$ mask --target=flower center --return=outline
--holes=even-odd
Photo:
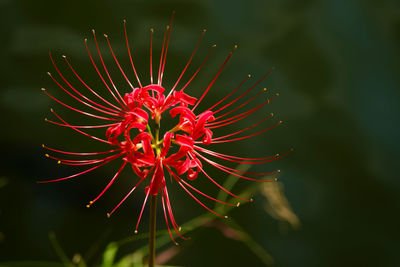
[[[120,114],[124,117],[123,121],[112,126],[107,129],[106,136],[109,142],[120,147],[125,153],[124,160],[130,163],[135,171],[139,176],[144,177],[162,162],[162,165],[175,168],[178,174],[188,173],[188,179],[195,179],[199,171],[199,161],[193,151],[195,142],[200,142],[204,144],[211,144],[212,131],[206,127],[206,123],[214,120],[213,111],[206,111],[196,116],[190,107],[195,104],[197,99],[186,94],[180,91],[164,95],[165,89],[160,86],[152,84],[141,88],[136,88],[130,93],[125,94],[124,99],[126,105],[125,109]],[[179,118],[179,122],[173,127],[162,135],[160,132],[162,117],[167,113],[173,118]],[[172,153],[171,146],[174,146],[175,153]]]

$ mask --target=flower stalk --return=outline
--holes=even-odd
[[[156,219],[157,199],[157,195],[151,195],[150,206],[150,220],[149,227],[150,225],[149,246],[149,262],[148,266],[150,267],[154,267],[155,265],[155,253],[156,233]]]
[[[149,238],[149,267],[154,267],[155,265],[155,254],[156,232],[156,221],[157,199],[157,195],[151,195],[150,206],[150,212],[149,229],[150,233]],[[157,156],[158,158],[160,155],[161,151],[159,142],[160,120],[160,116],[156,113],[155,120],[155,133],[154,144]]]

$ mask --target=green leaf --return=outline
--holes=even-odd
[[[114,267],[126,267],[131,266],[140,267],[144,267],[143,262],[143,258],[144,256],[140,249],[134,253],[130,254],[129,254],[121,259],[119,262],[114,265]]]
[[[232,228],[236,230],[239,240],[245,244],[256,256],[268,266],[271,266],[274,262],[274,260],[270,254],[259,244],[233,219],[231,217],[229,221],[226,220],[222,220],[225,224]]]
[[[74,265],[68,257],[58,242],[56,238],[56,236],[54,232],[50,232],[49,234],[49,238],[54,249],[56,253],[64,264],[64,266],[74,266]]]
[[[105,251],[103,254],[103,261],[101,266],[104,267],[112,267],[115,259],[116,254],[119,248],[118,244],[116,242],[112,242],[107,246]]]

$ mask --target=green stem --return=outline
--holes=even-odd
[[[157,199],[157,195],[151,195],[150,206],[150,219],[149,226],[150,230],[149,241],[149,267],[153,267],[155,266],[155,262],[156,232],[156,221]],[[157,157],[159,156],[161,151],[159,146],[159,142],[160,120],[160,116],[156,113],[155,120],[155,139],[153,143],[155,146]]]
[[[155,253],[156,233],[156,217],[157,199],[157,195],[151,195],[150,212],[150,226],[149,245],[149,267],[154,267],[155,265]]]
[[[160,147],[159,139],[160,125],[160,117],[157,113],[155,116],[155,138],[154,142],[156,149],[157,156],[159,156],[160,152],[161,152]]]

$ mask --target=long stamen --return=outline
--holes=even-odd
[[[125,201],[142,182],[146,177],[145,175],[144,177],[142,177],[139,181],[125,196],[114,208],[110,213],[107,213],[107,216],[110,217],[120,206],[124,201],[125,203]]]
[[[209,155],[225,160],[237,163],[250,164],[250,165],[257,164],[262,164],[274,161],[284,157],[288,155],[293,152],[293,149],[290,149],[290,150],[283,154],[275,154],[274,156],[262,158],[263,159],[265,160],[260,161],[246,161],[234,160],[230,158],[223,157],[218,155],[209,153],[204,151],[200,151]]]
[[[160,61],[159,65],[158,78],[157,83],[160,87],[161,85],[161,71],[163,59],[165,43],[168,30],[169,30],[169,25],[167,25],[164,33],[163,42],[161,50]]]
[[[164,194],[167,207],[170,218],[175,231],[181,239],[188,240],[191,239],[184,236],[179,232],[181,231],[181,227],[177,224],[173,214],[172,207],[169,196],[167,187],[165,183],[165,181],[163,181],[163,185],[162,189],[164,190]],[[171,174],[169,172],[169,174],[171,178]]]
[[[279,125],[283,123],[284,122],[280,121],[279,122],[272,126],[268,128],[253,134],[237,138],[225,140],[216,140],[212,139],[212,142],[215,143],[221,143],[237,141],[253,137],[254,136],[261,134],[270,130]]]
[[[210,208],[208,207],[193,195],[181,182],[180,185],[194,200],[206,209],[216,215],[222,218],[227,218],[229,217],[225,215],[225,216],[220,214],[216,212]],[[174,172],[167,167],[168,171],[174,176],[177,176]]]
[[[73,125],[73,127],[78,128],[90,129],[99,128],[104,128],[116,125],[117,123],[111,123],[113,124],[97,125],[85,126],[77,125]],[[53,124],[66,127],[70,127],[70,125],[63,124],[61,123],[55,122],[46,118],[45,117],[45,121]]]
[[[170,91],[168,95],[169,96],[175,89],[185,72],[187,68],[190,64],[193,58],[196,53],[199,46],[203,38],[206,31],[206,29],[205,28],[202,32],[202,33],[198,42],[197,43],[195,48],[187,63],[184,68],[178,79],[171,90]]]
[[[128,40],[126,24],[126,20],[123,20],[124,26],[125,40],[126,38],[126,44],[129,56],[131,64],[133,70],[138,83],[140,87],[141,89],[142,87],[142,86],[139,78],[135,67],[133,61],[132,57]]]
[[[193,152],[200,157],[208,163],[213,166],[229,174],[231,174],[240,178],[242,178],[246,180],[261,182],[275,182],[278,180],[275,178],[272,180],[264,180],[256,179],[240,175],[225,168],[221,165],[209,160],[198,153],[197,152]],[[280,172],[278,171],[274,172],[276,173]],[[271,174],[273,173],[269,173],[267,175]]]
[[[85,207],[89,207],[88,208],[96,202],[109,188],[111,186],[122,171],[126,165],[127,163],[125,160],[122,165],[119,170],[118,170],[114,176],[107,185],[96,198],[89,202],[89,204]]]
[[[216,75],[215,75],[213,79],[209,85],[203,93],[199,100],[198,100],[196,104],[192,109],[193,112],[200,103],[208,92],[216,80],[219,76],[229,60],[233,54],[233,52],[237,49],[237,45],[235,45],[232,51],[231,51],[221,67],[220,68]]]
[[[93,101],[81,93],[72,86],[72,85],[62,74],[55,63],[51,54],[49,52],[49,56],[54,67],[59,75],[66,84],[77,94],[84,99],[97,106],[101,108],[99,108],[95,107],[82,100],[78,98],[67,90],[62,86],[60,84],[50,73],[50,72],[47,73],[50,77],[58,86],[72,97],[83,104],[101,112],[111,115],[116,116],[120,116],[117,111],[111,109],[112,112],[106,111],[102,109],[110,110],[110,109],[104,106]]]
[[[109,38],[107,34],[102,35],[104,36],[106,40],[111,53],[119,69],[123,75],[127,83],[128,83],[132,90],[134,89],[133,85],[132,84],[121,67],[118,60],[117,59],[111,45]]]
[[[264,92],[268,89],[264,88],[263,90],[259,92],[255,95],[237,107],[227,112],[222,115],[219,116],[215,119],[217,120],[230,114],[246,105],[254,100],[258,97]]]
[[[49,150],[59,153],[71,155],[87,156],[88,155],[97,155],[111,153],[122,150],[120,148],[107,151],[101,152],[86,152],[80,153],[74,152],[70,152],[59,150],[52,148],[45,146],[47,145],[42,144],[42,147]]]
[[[152,27],[150,30],[151,35],[150,33],[150,83],[153,84],[153,76],[152,59],[153,42],[154,29]],[[152,94],[154,98],[154,91],[152,91]]]
[[[135,234],[138,233],[138,229],[137,231],[140,222],[141,220],[142,215],[147,202],[148,197],[150,193],[150,190],[148,190],[148,192],[146,194],[142,207],[138,220],[136,226],[135,230]]]
[[[119,114],[106,111],[96,107],[80,99],[66,89],[54,78],[50,72],[47,72],[48,76],[64,91],[69,95],[79,102],[95,110],[103,113],[106,114],[118,117],[122,117]]]
[[[190,188],[196,192],[202,195],[207,198],[219,203],[230,206],[237,206],[237,204],[234,204],[221,201],[210,196],[204,193],[192,186],[188,183],[182,179],[178,180],[180,181],[177,180],[178,183],[183,183]]]
[[[178,244],[173,237],[169,224],[169,220],[168,219],[166,210],[165,205],[164,196],[164,192],[162,188],[161,190],[162,195],[161,193],[162,204],[165,220],[169,234],[173,242],[177,245],[178,245]]]
[[[223,191],[227,193],[232,196],[245,201],[250,202],[253,200],[251,199],[246,199],[236,195],[229,191],[223,187],[213,179],[204,171],[203,167],[196,163],[197,166],[209,180],[213,183]],[[194,158],[195,157],[190,154],[192,158]]]
[[[196,145],[194,145],[194,148],[206,153],[211,154],[219,155],[224,157],[237,159],[248,160],[252,160],[256,161],[259,160],[263,160],[273,158],[277,156],[279,154],[274,154],[276,155],[260,158],[250,158],[238,157],[225,154],[220,153],[203,148]]]
[[[224,154],[218,153],[214,151],[208,150],[195,145],[195,149],[202,152],[215,157],[218,158],[229,161],[237,163],[250,164],[260,164],[269,162],[274,161],[285,156],[289,154],[293,151],[292,149],[282,155],[278,154],[276,154],[272,156],[260,158],[249,158],[237,157]]]
[[[63,159],[52,156],[48,154],[45,154],[46,157],[49,158],[56,160],[58,164],[73,165],[77,166],[82,165],[90,165],[95,164],[106,161],[111,159],[116,158],[123,154],[124,153],[120,153],[118,154],[117,154],[100,159],[81,160],[73,160]]]
[[[104,162],[98,165],[86,170],[69,176],[57,179],[44,181],[39,181],[36,183],[45,183],[56,182],[65,180],[73,178],[83,174],[87,173],[100,167],[110,162],[115,159],[111,159],[111,160]]]
[[[98,94],[83,81],[83,80],[77,73],[70,63],[65,55],[61,56],[63,57],[71,70],[74,74],[85,87],[93,94],[98,98],[103,101],[103,102],[116,109],[116,110],[107,107],[103,107],[111,111],[120,112],[125,112],[125,111],[106,100]]]
[[[196,71],[189,80],[182,88],[181,91],[185,91],[184,90],[191,82],[196,76],[203,66],[213,51],[215,49],[216,45],[212,45],[212,46],[209,52]]]
[[[211,110],[215,107],[221,103],[229,97],[239,89],[251,76],[250,74],[248,75],[247,75],[245,79],[231,92],[226,96],[218,102],[206,110]]]
[[[120,94],[113,81],[107,69],[100,51],[100,48],[99,48],[95,32],[95,30],[92,30],[93,36],[94,37],[95,45],[97,49],[98,55],[102,64],[104,71],[105,71],[108,78],[111,84],[114,89],[114,90],[117,94],[120,100],[121,101],[118,101],[126,110],[127,108],[126,104],[124,100]]]
[[[112,96],[118,103],[123,109],[128,110],[120,101],[115,95],[109,86],[106,82],[103,76],[100,72],[92,56],[87,44],[87,39],[84,40],[84,41],[86,49],[93,66],[94,67],[96,71],[103,83],[105,85],[109,92]],[[94,35],[94,30],[92,30],[93,32]]]
[[[217,140],[221,139],[235,135],[239,134],[252,128],[255,127],[263,122],[268,119],[272,117],[273,117],[273,113],[270,113],[268,116],[256,123],[248,127],[233,133],[227,135],[214,138],[213,139],[213,140]],[[226,125],[221,125],[217,127],[225,126]],[[229,122],[229,124],[235,122],[234,120],[233,122]],[[211,126],[210,128],[212,128]]]
[[[274,97],[269,98],[261,104],[247,111],[243,112],[239,114],[223,120],[221,121],[217,119],[214,121],[205,125],[208,127],[214,125],[220,124],[225,122],[233,120],[239,117],[241,119],[243,119],[248,116],[252,114],[261,108],[265,105],[268,104],[279,95],[278,93],[273,96]]]
[[[116,121],[123,121],[120,119],[110,118],[97,115],[92,114],[72,107],[66,104],[54,97],[50,94],[49,94],[45,88],[41,88],[42,91],[51,98],[60,104],[70,109],[87,116],[96,118],[105,120]]]
[[[72,129],[73,129],[78,132],[95,140],[96,140],[109,144],[111,144],[111,142],[107,141],[97,137],[93,136],[82,131],[76,128],[69,124],[64,120],[52,109],[50,111],[59,119],[67,125]]]
[[[280,173],[280,170],[275,171],[267,173],[250,172],[244,171],[239,170],[228,167],[220,164],[203,156],[199,153],[197,152],[193,152],[197,155],[201,156],[201,158],[205,160],[212,165],[216,165],[224,169],[226,169],[235,172],[252,175],[264,175],[262,176],[269,175],[279,173]]]
[[[159,84],[161,87],[162,83],[162,82],[164,71],[166,60],[167,54],[170,38],[171,33],[172,29],[172,25],[175,12],[173,10],[170,23],[169,28],[168,36],[167,40],[166,47],[164,55],[162,70],[161,69],[160,84]]]
[[[274,69],[275,68],[272,68],[252,86],[238,97],[234,100],[229,103],[216,111],[213,113],[215,114],[222,110],[223,110],[237,101],[252,90],[253,89],[269,75]]]

